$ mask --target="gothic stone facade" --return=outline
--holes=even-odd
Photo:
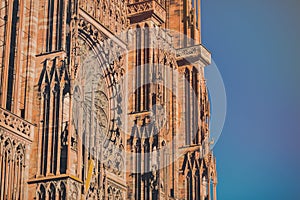
[[[210,148],[209,129],[210,108],[204,74],[204,67],[210,64],[210,53],[201,45],[200,0],[9,0],[0,0],[0,172],[0,199],[116,199],[157,199],[216,200],[216,161]],[[85,60],[91,53],[98,64],[88,65]],[[166,29],[175,31],[180,34],[176,36]],[[127,94],[125,90],[134,91]]]

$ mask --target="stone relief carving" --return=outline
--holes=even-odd
[[[32,129],[33,129],[33,125],[18,117],[5,110],[1,108],[0,109],[0,125],[7,127],[15,132],[20,134],[21,135],[26,137],[27,138],[31,137]]]
[[[131,1],[133,0],[129,1],[128,10],[128,16],[133,15],[137,13],[146,12],[152,11],[155,14],[161,19],[164,21],[166,20],[165,2],[164,0],[160,0],[138,1]]]
[[[151,1],[149,2],[141,2],[131,5],[128,6],[128,12],[129,14],[133,14],[137,12],[141,12],[149,10],[152,8],[152,3]]]
[[[79,111],[75,109],[82,106],[85,113],[85,119],[82,119],[82,127],[86,134],[96,134],[97,141],[94,143],[100,145],[99,147],[89,147],[89,149],[96,149],[100,147],[100,151],[104,151],[101,161],[107,170],[117,175],[122,176],[124,164],[123,156],[119,148],[123,148],[122,142],[123,143],[118,126],[118,120],[114,117],[123,110],[118,109],[118,104],[121,104],[122,98],[119,98],[120,90],[117,86],[117,84],[122,78],[125,72],[125,57],[121,56],[122,49],[111,40],[106,39],[106,36],[83,19],[79,21],[79,32],[86,34],[95,46],[93,50],[86,40],[79,38],[77,41],[80,48],[78,54],[80,66],[78,73],[76,84],[82,88],[83,88],[82,94],[78,94],[76,99],[76,93],[74,93],[75,102],[74,103],[75,107],[74,118]],[[94,127],[90,127],[92,124],[90,119],[95,117],[94,123]],[[75,123],[79,124],[78,119],[74,119]],[[109,94],[109,88],[113,91]],[[94,132],[90,130],[96,130]]]
[[[0,130],[0,152],[2,152],[3,154],[0,154],[0,158],[5,155],[4,154],[5,151],[7,155],[9,159],[9,160],[14,159],[23,165],[24,163],[25,152],[26,146],[23,142],[18,140],[18,139],[8,136],[3,130]]]
[[[125,0],[115,0],[111,1],[107,0],[83,0],[81,1],[80,2],[80,8],[86,12],[105,26],[113,32],[117,34],[118,34],[122,31],[126,30],[129,24],[127,20],[127,6]]]
[[[114,184],[112,183],[108,183],[107,194],[109,200],[122,200],[124,199],[122,193],[123,195],[122,189]]]
[[[45,199],[46,199],[47,196],[50,200],[51,199],[50,197],[54,198],[53,195],[55,194],[63,199],[65,199],[67,198],[66,193],[67,195],[67,191],[66,189],[69,181],[70,182],[72,181],[64,180],[59,180],[57,181],[43,182],[37,183],[36,187],[37,189],[36,196]],[[72,194],[68,195],[71,196]],[[71,189],[73,189],[72,187]],[[71,192],[73,192],[72,190]],[[77,199],[76,197],[75,199]]]
[[[197,45],[192,47],[177,49],[176,52],[176,57],[178,58],[182,58],[194,56],[198,56],[198,57],[203,59],[205,62],[210,63],[211,58],[211,54],[201,45]]]
[[[120,176],[122,176],[124,169],[124,156],[122,152],[123,150],[122,148],[118,147],[111,142],[108,142],[108,144],[104,145],[103,150],[104,150],[103,153],[102,161],[105,167],[108,171]]]

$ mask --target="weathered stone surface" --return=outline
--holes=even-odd
[[[210,108],[204,74],[204,67],[210,63],[210,53],[201,45],[200,0],[168,1],[160,0],[0,0],[0,153],[0,199],[139,199],[216,200],[216,160],[209,146],[209,126]]]

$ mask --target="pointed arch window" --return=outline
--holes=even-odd
[[[119,190],[116,195],[115,200],[122,200],[123,199],[122,196],[121,192]]]
[[[49,200],[55,200],[56,190],[55,186],[52,184],[50,185],[49,196]]]
[[[108,200],[113,200],[114,196],[113,194],[113,190],[110,186],[108,189],[108,193],[107,191],[108,195]]]
[[[1,181],[2,181],[0,185],[0,199],[6,199],[9,195],[9,187],[12,185],[10,181],[11,168],[12,162],[11,162],[13,157],[12,152],[12,145],[10,140],[8,139],[4,142],[3,149],[3,153],[1,163],[2,168],[1,173]]]
[[[40,187],[40,190],[38,194],[38,200],[45,200],[46,198],[46,191],[44,186],[42,184]]]
[[[194,177],[194,181],[195,193],[195,198],[196,200],[200,200],[200,193],[201,195],[200,187],[201,183],[200,182],[200,176],[199,169],[197,169]]]
[[[12,187],[14,187],[13,191],[14,191],[12,195],[13,195],[13,199],[22,199],[21,195],[23,192],[22,193],[23,187],[23,180],[24,162],[24,150],[21,144],[16,149],[15,162],[15,166],[13,174],[14,176],[14,182],[12,185]]]
[[[193,172],[189,171],[186,177],[186,194],[187,200],[193,200],[193,180],[192,173]]]
[[[60,185],[59,199],[66,199],[66,187],[64,183],[62,182]]]

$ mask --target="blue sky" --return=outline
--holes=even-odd
[[[218,188],[218,200],[300,200],[300,194],[300,70],[300,0],[202,0],[202,36],[203,44],[212,52],[212,56],[222,75],[226,89],[227,97],[227,116],[221,137],[214,149],[217,158],[219,183]]]

